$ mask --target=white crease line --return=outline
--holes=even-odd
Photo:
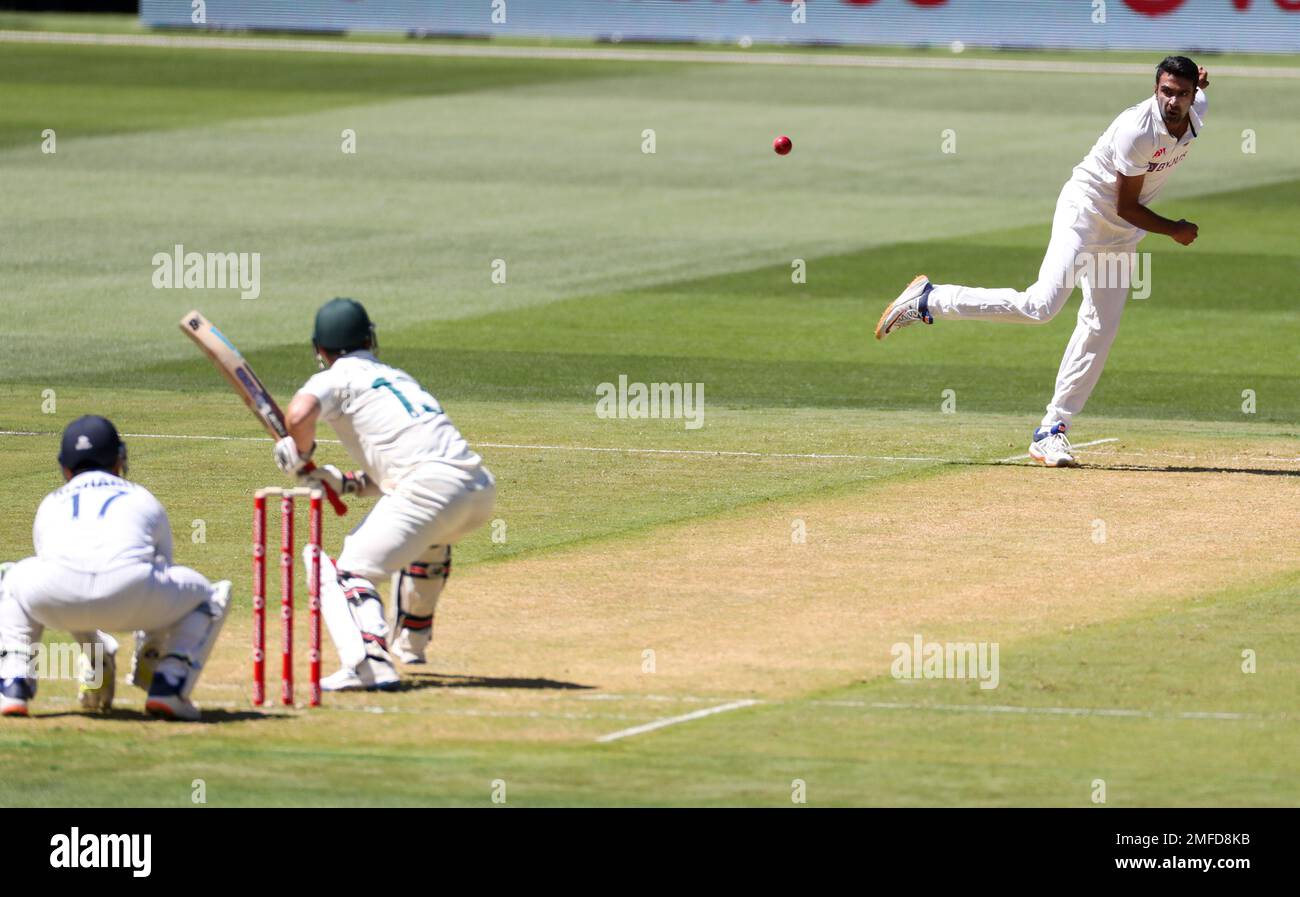
[[[923,456],[889,456],[846,454],[802,453],[779,453],[735,450],[673,449],[627,447],[603,447],[475,442],[478,447],[514,450],[538,450],[606,453],[744,457],[794,459],[941,463],[971,463],[970,459],[957,459]],[[125,438],[167,439],[186,440],[267,442],[269,438],[236,436],[138,433],[122,433]],[[32,431],[0,430],[0,436],[29,436],[58,437],[57,433]],[[320,443],[339,444],[338,440],[319,439]]]
[[[939,463],[950,463],[953,459],[935,457],[884,456],[847,454],[803,453],[778,453],[738,450],[672,449],[574,446],[533,444],[510,444],[482,442],[474,444],[487,448],[589,452],[716,456],[799,459],[889,461]]]
[[[1156,719],[1269,720],[1290,720],[1286,714],[1268,715],[1253,713],[1216,712],[1206,711],[1180,711],[1160,712],[1140,709],[1106,708],[1032,707],[1008,705],[927,704],[884,702],[822,701],[812,701],[816,705],[879,709],[1004,714],[1116,717]]]
[[[571,452],[770,458],[783,459],[834,460],[916,463],[967,464],[989,463],[978,459],[929,456],[902,456],[818,453],[782,453],[741,450],[670,449],[629,447],[599,447],[541,444],[526,444],[478,442],[479,447],[509,450],[571,451]],[[1222,462],[1196,455],[1149,450],[1145,451],[1134,449],[1122,452],[1099,452],[1090,454],[1117,456],[1152,456],[1185,458],[1207,464],[1241,460],[1255,462],[1270,462],[1282,464],[1300,463],[1300,458],[1240,456],[1232,455]],[[124,438],[266,443],[270,437],[142,433],[123,433]],[[57,437],[59,433],[38,431],[0,430],[0,437]],[[1075,449],[1118,442],[1119,438],[1105,438],[1073,445]],[[1000,464],[1008,464],[1030,458],[1027,453],[990,462]],[[341,444],[338,439],[317,439],[320,444]]]
[[[732,52],[698,50],[613,49],[510,46],[481,46],[298,39],[178,36],[151,34],[102,34],[0,30],[0,42],[22,43],[330,53],[435,57],[730,64],[1029,73],[1052,73],[1072,75],[1128,75],[1149,74],[1149,67],[1141,64],[1092,62],[1082,67],[1077,61],[956,58],[913,58],[832,53]],[[1215,68],[1215,75],[1248,78],[1300,78],[1300,67],[1224,65]]]
[[[1077,449],[1107,443],[1118,442],[1119,438],[1104,438],[1083,443],[1073,444],[1072,448]],[[1026,453],[1002,459],[995,463],[1005,464],[1030,458],[1030,456]]]
[[[637,726],[600,736],[595,741],[599,743],[606,743],[660,729],[669,726],[702,718],[708,716],[755,705],[762,702],[751,699],[745,699],[695,711],[685,714],[661,719]]]
[[[170,434],[140,433],[122,433],[123,438],[162,439],[204,441],[269,442],[271,437],[259,437],[216,435]],[[51,432],[8,430],[0,430],[0,436],[57,437],[61,434]],[[323,439],[317,439],[319,443],[341,444],[339,440]]]

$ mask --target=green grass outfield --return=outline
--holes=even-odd
[[[0,558],[27,555],[34,507],[55,484],[55,433],[76,414],[105,413],[131,434],[132,473],[169,507],[182,562],[237,583],[235,617],[196,698],[211,709],[208,725],[146,725],[127,686],[111,720],[81,719],[68,682],[44,682],[31,720],[0,723],[0,805],[189,805],[193,779],[205,780],[210,805],[490,804],[494,779],[506,782],[508,804],[791,804],[792,781],[805,781],[809,805],[1093,805],[1094,779],[1106,780],[1108,805],[1299,803],[1300,553],[1278,535],[1300,526],[1300,302],[1294,216],[1300,185],[1288,148],[1300,140],[1288,79],[1215,78],[1207,129],[1155,208],[1201,225],[1193,248],[1151,236],[1152,296],[1131,302],[1103,380],[1075,431],[1091,470],[1060,472],[997,463],[1020,454],[1048,396],[1076,306],[1045,327],[941,324],[876,343],[870,333],[881,307],[919,270],[942,282],[1024,286],[1036,275],[1060,184],[1115,114],[1150,90],[1144,77],[546,60],[459,59],[5,43],[0,51],[0,284],[0,478],[10,489],[0,527]],[[397,695],[328,697],[324,710],[253,713],[245,699],[250,492],[279,479],[255,422],[175,325],[198,306],[241,346],[270,388],[285,399],[315,369],[307,341],[312,311],[333,294],[359,297],[378,321],[382,356],[424,380],[498,475],[504,543],[482,531],[458,548],[430,668]],[[885,647],[912,635],[1001,643],[1001,685],[891,679]],[[261,252],[261,295],[151,288],[152,256],[180,242],[189,250]],[[595,386],[619,379],[705,383],[705,427],[595,417]],[[755,703],[605,744],[600,735],[742,700]],[[814,565],[790,553],[792,519],[806,520]],[[641,673],[643,648],[658,649],[659,671]],[[771,153],[777,133],[794,138],[791,156]],[[339,151],[343,128],[356,132],[357,154]],[[327,549],[336,550],[344,525],[328,520]],[[45,128],[57,133],[57,153],[40,152]],[[1243,130],[1256,132],[1258,153],[1242,153]],[[506,284],[492,283],[493,260],[506,261]],[[806,262],[807,283],[791,282],[794,260]],[[656,153],[642,153],[643,130],[655,130]],[[753,569],[718,570],[753,553]],[[940,152],[948,128],[958,152]]]

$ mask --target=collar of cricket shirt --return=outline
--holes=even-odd
[[[1194,108],[1189,108],[1189,127],[1182,137],[1175,140],[1175,146],[1181,145],[1197,137],[1202,126],[1201,119]],[[1157,137],[1162,137],[1174,140],[1173,136],[1169,131],[1164,121],[1158,96],[1153,95],[1151,99],[1157,130]]]

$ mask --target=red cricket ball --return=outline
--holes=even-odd
[[[788,136],[782,135],[773,140],[773,148],[776,153],[780,155],[786,155],[792,150],[792,141]]]

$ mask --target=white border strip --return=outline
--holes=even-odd
[[[843,53],[730,52],[701,50],[677,50],[463,45],[411,43],[383,43],[339,40],[189,36],[154,34],[106,34],[0,30],[0,42],[12,43],[329,53],[435,57],[730,64],[1029,73],[1051,73],[1082,77],[1093,75],[1150,75],[1152,66],[1130,63],[1017,59],[925,58],[859,55]],[[1214,68],[1215,76],[1275,79],[1300,79],[1300,67],[1227,65]]]
[[[763,702],[753,699],[744,699],[695,711],[682,715],[660,719],[641,725],[621,730],[600,736],[594,740],[599,743],[606,743],[664,728],[668,726],[690,721],[712,715],[756,705]]]

